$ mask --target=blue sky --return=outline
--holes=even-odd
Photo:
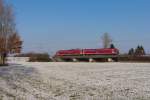
[[[57,50],[61,49],[82,48],[102,48],[101,41],[101,37],[103,33],[108,32],[112,36],[115,46],[119,48],[121,52],[127,52],[128,48],[135,47],[139,44],[141,44],[145,47],[146,51],[150,53],[150,48],[149,44],[150,40],[150,0],[7,0],[7,2],[13,4],[16,16],[17,29],[21,35],[24,42],[23,48],[23,52],[27,52],[32,51],[53,53]]]

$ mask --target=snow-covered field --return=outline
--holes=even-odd
[[[150,63],[67,63],[61,62],[39,63],[19,62],[6,67],[0,67],[0,100],[150,100]]]

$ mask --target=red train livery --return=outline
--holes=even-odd
[[[119,54],[119,50],[115,48],[107,48],[103,49],[78,49],[64,50],[59,50],[56,54],[56,56],[67,56],[70,55],[68,56],[82,55],[118,55]]]
[[[60,56],[71,55],[82,55],[82,50],[80,49],[72,49],[70,50],[59,50],[56,54],[56,56]]]

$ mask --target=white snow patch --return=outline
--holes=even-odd
[[[150,100],[150,63],[71,63],[59,62],[39,63],[23,62],[19,62],[6,67],[0,67],[0,99],[7,100],[64,100]]]

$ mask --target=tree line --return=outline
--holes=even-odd
[[[22,42],[21,38],[18,33],[16,27],[14,12],[12,6],[10,4],[6,4],[4,0],[0,0],[0,64],[3,64],[1,65],[5,64],[5,58],[6,58],[8,54],[13,53],[20,53],[21,51]]]
[[[129,50],[128,55],[135,56],[146,55],[146,53],[143,46],[141,45],[142,46],[138,45],[136,49],[132,48]]]
[[[113,45],[113,41],[110,35],[108,34],[110,33],[104,33],[102,36],[102,40],[103,48],[115,48],[114,43]],[[133,48],[129,49],[128,54],[128,55],[133,56],[137,56],[146,55],[146,53],[144,47],[142,45],[138,45],[135,49]]]

